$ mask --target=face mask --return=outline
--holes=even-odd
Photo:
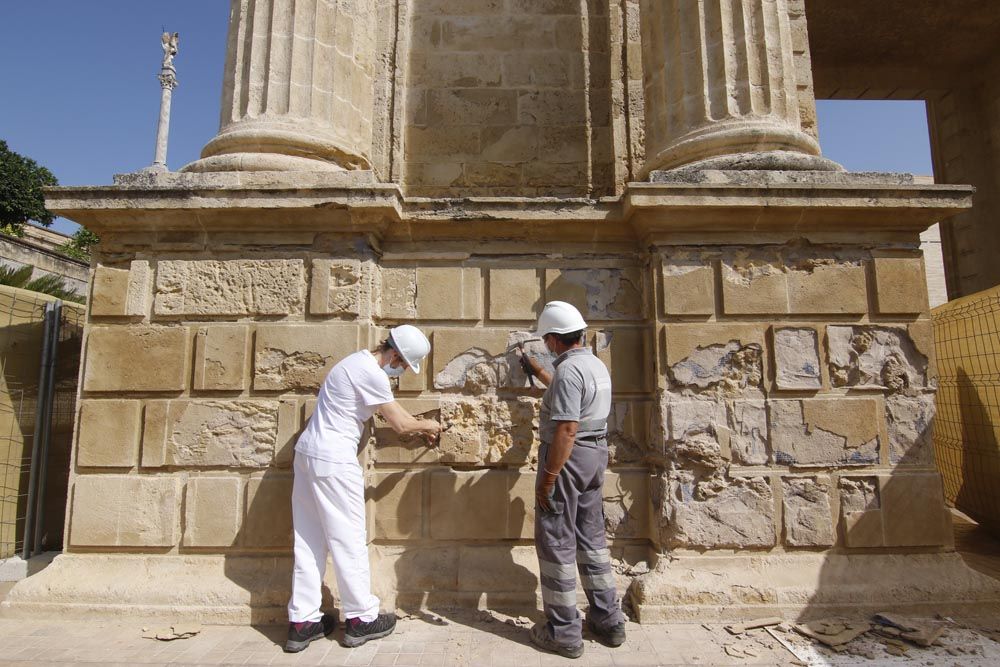
[[[404,373],[405,369],[403,366],[397,368],[393,368],[391,364],[393,362],[390,362],[382,366],[382,369],[390,378],[395,377],[399,377]]]

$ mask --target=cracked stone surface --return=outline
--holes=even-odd
[[[820,389],[822,385],[816,330],[811,328],[774,328],[775,381],[778,389],[801,390]]]
[[[776,545],[776,537],[773,524],[774,502],[770,487],[764,478],[737,478],[730,480],[715,476],[699,481],[691,471],[681,470],[662,475],[653,487],[654,507],[660,507],[660,540],[662,546],[708,549],[768,547]]]
[[[513,400],[502,400],[490,395],[470,400],[442,400],[440,416],[443,430],[438,448],[438,454],[440,462],[474,465],[519,465],[528,462],[533,457],[537,435],[539,400],[529,397],[519,397]]]
[[[828,485],[813,478],[784,478],[783,483],[783,496],[785,543],[794,546],[831,546],[834,542],[834,536]]]
[[[742,345],[737,341],[731,341],[723,345],[711,345],[700,348],[684,359],[668,368],[673,384],[683,388],[689,388],[699,391],[715,389],[725,393],[740,393],[748,387],[760,385],[763,377],[762,366],[762,348],[756,344]]]
[[[739,465],[765,465],[769,457],[769,433],[765,400],[734,400],[729,403],[728,417],[732,460]]]
[[[892,392],[903,392],[925,387],[927,383],[928,358],[918,350],[905,327],[891,327],[868,325],[849,326],[831,325],[827,327],[831,382],[835,387],[865,387],[886,389]]]
[[[879,442],[877,405],[873,399],[806,399],[801,401],[791,400],[769,400],[771,441],[774,462],[780,465],[805,466],[849,465],[869,465],[877,463]]]
[[[304,263],[301,259],[273,260],[164,260],[157,264],[156,291],[154,314],[162,316],[206,315],[210,316],[283,315],[302,313],[304,308]]]
[[[189,466],[266,467],[272,462],[277,435],[279,402],[275,401],[185,401],[172,404],[170,408],[170,430],[166,441],[164,463],[168,465]]]

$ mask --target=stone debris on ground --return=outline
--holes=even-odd
[[[146,627],[142,628],[142,637],[148,639],[154,639],[162,641],[170,641],[180,639],[187,639],[198,635],[202,630],[202,626],[198,624],[184,623],[157,628],[150,628]]]

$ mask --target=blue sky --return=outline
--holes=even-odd
[[[173,96],[168,166],[174,170],[198,158],[201,148],[217,131],[230,0],[5,0],[0,25],[0,137],[14,150],[49,168],[63,185],[110,185],[113,174],[138,170],[152,163],[160,92],[156,77],[162,55],[159,40],[162,29],[180,33],[180,52],[175,60],[180,84]],[[853,171],[906,171],[926,175],[932,173],[924,104],[917,102],[819,102],[821,142],[825,155]],[[70,234],[77,225],[59,219],[53,228]]]

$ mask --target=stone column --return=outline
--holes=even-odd
[[[321,171],[369,168],[373,90],[372,79],[375,51],[373,0],[232,0],[219,134],[203,148],[202,159],[185,167],[183,171]]]
[[[820,151],[818,142],[801,128],[792,33],[786,0],[643,0],[642,15],[647,162],[643,173],[686,166],[722,169],[838,169],[836,164],[818,157]]]

